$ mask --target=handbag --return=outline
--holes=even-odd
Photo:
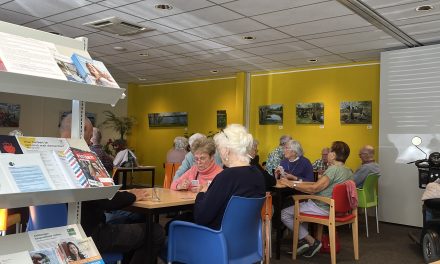
[[[321,253],[330,253],[330,245],[329,234],[325,233],[322,236],[321,240],[322,246],[320,250]],[[335,236],[336,246],[336,253],[338,253],[339,252],[341,247],[340,246],[338,233],[336,232]]]

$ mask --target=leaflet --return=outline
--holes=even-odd
[[[45,229],[30,231],[28,233],[30,240],[35,250],[43,249],[48,248],[57,248],[59,240],[75,238],[76,239],[83,239],[77,225],[67,225],[67,226]]]

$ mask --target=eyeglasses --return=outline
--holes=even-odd
[[[194,161],[197,162],[203,162],[209,159],[209,156],[194,156]]]

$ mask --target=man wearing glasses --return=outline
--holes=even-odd
[[[375,152],[374,148],[370,145],[365,145],[365,146],[361,148],[359,152],[359,156],[362,162],[362,164],[356,171],[353,176],[357,188],[362,188],[365,180],[368,175],[373,174],[381,174],[380,170],[379,165],[380,164],[376,163],[374,158]]]

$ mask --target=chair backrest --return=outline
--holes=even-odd
[[[261,210],[261,216],[263,220],[263,222],[266,218],[266,216],[270,219],[272,219],[273,214],[272,201],[272,196],[270,192],[266,192],[266,195],[264,203]]]
[[[335,213],[338,214],[345,214],[350,211],[352,210],[348,197],[347,192],[346,185],[344,184],[337,184],[336,186],[335,184],[332,194],[332,199],[334,199],[335,205]]]
[[[42,205],[36,206],[29,206],[29,220],[27,230],[28,231],[43,229],[48,228],[58,227],[67,225],[67,205],[63,203],[61,204]]]
[[[253,263],[257,262],[263,258],[262,233],[262,227],[261,212],[262,206],[265,200],[265,197],[257,198],[249,198],[234,196],[232,196],[228,204],[223,217],[221,229],[227,242],[228,255],[229,263]]]
[[[379,175],[377,174],[371,174],[369,175],[368,175],[364,182],[362,189],[363,189],[365,197],[364,196],[366,204],[371,203],[377,204],[378,190],[378,181]]]
[[[172,180],[178,168],[180,167],[181,163],[165,163],[165,172],[163,184],[163,188],[169,189],[171,185]]]

